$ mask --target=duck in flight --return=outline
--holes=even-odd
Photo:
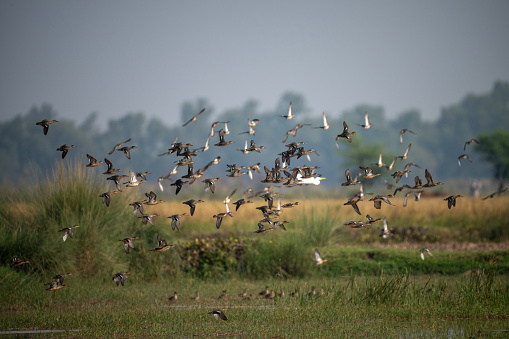
[[[205,108],[202,109],[202,110],[192,117],[192,118],[182,125],[183,127],[187,126],[190,122],[198,120],[197,119],[197,117],[205,111]]]
[[[292,114],[292,102],[290,102],[289,107],[288,114],[286,115],[281,115],[281,117],[283,117],[287,120],[293,119],[292,118],[296,115]]]
[[[339,150],[339,147],[338,140],[342,138],[347,140],[350,144],[352,140],[352,138],[351,140],[352,135],[356,134],[356,132],[349,132],[349,128],[346,122],[347,121],[343,121],[343,125],[344,129],[342,133],[336,136],[336,145]]]
[[[57,120],[49,120],[45,119],[39,122],[36,122],[36,125],[39,125],[43,127],[43,131],[44,135],[47,135],[49,128],[50,124],[58,122]]]
[[[364,115],[364,120],[365,120],[364,124],[356,124],[359,126],[363,127],[365,129],[369,129],[372,125],[369,121],[368,112],[366,111]]]

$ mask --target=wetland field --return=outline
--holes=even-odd
[[[280,220],[287,220],[286,231],[280,228],[261,234],[254,233],[262,213],[255,208],[265,203],[258,197],[252,198],[253,203],[242,206],[217,229],[214,215],[224,211],[223,198],[230,193],[218,188],[214,195],[200,195],[205,202],[197,205],[195,215],[182,217],[180,230],[172,230],[169,215],[190,212],[182,201],[192,198],[192,190],[181,195],[152,188],[165,203],[145,207],[145,213],[155,214],[152,226],[133,216],[132,202],[140,197],[133,190],[112,196],[110,206],[106,207],[98,196],[110,188],[81,169],[61,166],[47,179],[25,188],[3,187],[0,198],[3,207],[0,213],[0,334],[15,336],[97,337],[105,335],[119,337],[192,337],[333,338],[340,337],[463,338],[468,337],[505,338],[509,332],[509,195],[500,195],[488,200],[463,196],[451,210],[440,194],[422,196],[420,201],[411,200],[403,207],[403,194],[390,199],[394,206],[384,204],[376,210],[368,197],[359,203],[360,215],[344,204],[349,198],[323,193],[312,198],[298,188],[281,196],[282,203],[297,202],[301,204],[280,211]],[[365,214],[386,220],[392,237],[379,237],[383,220],[366,228],[352,228],[343,224],[349,221],[366,221]],[[65,288],[54,291],[45,290],[56,274],[71,273],[64,281]],[[150,251],[158,246],[157,235],[175,247],[163,252]],[[127,237],[138,237],[127,255],[120,240]],[[111,277],[118,272],[128,272],[124,286],[115,284]],[[223,308],[228,321],[217,320],[208,312]],[[59,229],[79,225],[65,242]],[[315,265],[315,248],[327,262]],[[13,266],[13,255],[30,263]],[[420,257],[422,248],[428,248],[434,256]],[[170,301],[175,291],[179,297]],[[240,190],[234,198],[242,198]]]

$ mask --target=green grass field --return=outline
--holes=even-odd
[[[137,188],[114,195],[110,207],[105,207],[98,195],[112,189],[79,167],[58,167],[52,177],[25,189],[4,187],[0,196],[3,208],[0,212],[0,282],[0,331],[19,330],[78,330],[50,334],[63,337],[132,336],[163,336],[330,337],[437,337],[504,336],[509,328],[509,198],[502,196],[487,200],[461,198],[455,208],[449,210],[443,197],[425,197],[402,208],[402,198],[390,199],[395,206],[384,205],[377,211],[367,199],[358,205],[364,215],[358,216],[343,198],[300,199],[298,194],[282,198],[284,203],[299,200],[302,204],[281,212],[281,219],[289,221],[286,232],[280,229],[264,234],[254,234],[262,214],[254,207],[264,205],[262,198],[242,207],[217,230],[212,215],[224,211],[223,194],[207,195],[206,202],[197,206],[195,215],[183,217],[180,231],[171,231],[169,215],[190,211],[182,202],[188,198],[160,194],[166,202],[156,206],[146,206],[146,213],[159,213],[154,226],[146,225],[133,216],[131,202],[142,199],[144,190]],[[382,239],[375,224],[368,229],[352,229],[342,224],[351,220],[365,220],[364,214],[382,218],[386,216],[395,237]],[[55,292],[46,291],[44,284],[60,273],[73,273],[65,281],[67,287]],[[154,253],[158,234],[176,247],[165,252]],[[118,271],[130,271],[124,287],[115,285],[111,276]],[[208,312],[215,308],[227,308],[228,321],[215,320]],[[75,234],[64,243],[58,229],[78,224]],[[128,255],[119,239],[138,236]],[[326,263],[317,267],[313,262],[315,248],[319,249]],[[257,296],[267,286],[276,293],[275,299],[269,299]],[[14,255],[31,262],[17,267],[9,267]],[[419,249],[428,247],[434,255],[421,260]],[[176,302],[167,301],[175,290],[180,295]],[[248,289],[249,299],[238,296],[244,289]],[[309,297],[313,285],[318,293]],[[228,298],[218,298],[224,289]],[[201,300],[191,300],[197,291]]]

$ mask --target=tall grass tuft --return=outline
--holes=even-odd
[[[57,164],[52,173],[44,180],[37,182],[31,187],[21,190],[11,189],[8,195],[2,195],[2,199],[7,199],[9,208],[0,210],[0,242],[6,245],[0,251],[1,260],[7,261],[15,255],[30,261],[29,268],[35,272],[78,272],[84,276],[111,273],[113,268],[128,268],[129,261],[119,255],[113,241],[128,236],[120,233],[123,228],[133,228],[135,222],[128,208],[129,192],[113,195],[110,207],[104,205],[99,195],[111,190],[108,183],[99,181],[95,169],[83,168],[83,164]],[[74,236],[63,243],[62,234],[57,230],[74,225],[81,226],[74,229]]]
[[[336,217],[329,208],[322,212],[318,211],[314,208],[313,208],[308,212],[303,213],[302,221],[298,221],[298,223],[302,223],[301,227],[304,231],[304,238],[309,246],[318,247],[327,245],[330,239],[336,223]]]
[[[462,302],[471,307],[483,307],[499,305],[509,300],[508,294],[509,290],[507,283],[500,281],[500,277],[497,277],[495,260],[491,260],[487,265],[480,264],[477,269],[473,269],[470,273],[469,282],[460,286],[458,296],[459,301]],[[484,300],[483,304],[479,304],[479,300]]]
[[[255,278],[278,277],[282,278],[297,277],[303,277],[311,274],[312,264],[312,251],[308,251],[308,244],[306,239],[295,236],[280,238],[278,242],[272,241],[256,241],[249,246],[247,246],[243,261],[243,266],[240,271],[251,278]]]
[[[388,277],[384,275],[383,270],[380,270],[377,281],[366,282],[366,290],[363,298],[367,304],[375,304],[375,305],[388,303],[393,305],[397,303],[404,302],[407,298],[409,291],[410,282],[408,273],[402,274],[395,274]]]

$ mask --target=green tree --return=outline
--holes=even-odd
[[[509,132],[504,130],[497,130],[493,132],[481,134],[478,138],[479,144],[475,146],[477,151],[483,154],[484,159],[493,165],[494,177],[499,180],[509,179]]]

